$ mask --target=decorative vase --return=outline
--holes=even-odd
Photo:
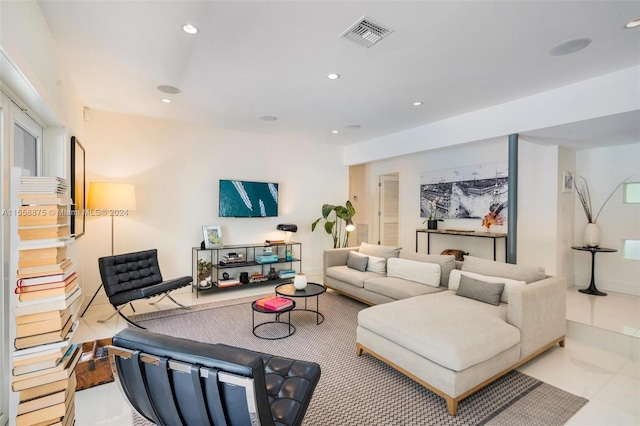
[[[596,223],[587,223],[583,233],[583,245],[586,247],[598,247],[600,243],[601,233],[599,227]]]
[[[431,229],[433,230],[437,229],[438,221],[439,220],[433,219],[429,219],[427,222],[427,229]]]
[[[278,279],[278,274],[273,266],[269,271],[267,275],[267,278],[270,280],[274,280]]]
[[[305,274],[303,273],[297,273],[294,279],[294,287],[298,290],[302,290],[306,288],[307,284],[307,279]]]

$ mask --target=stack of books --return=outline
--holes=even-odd
[[[278,262],[279,258],[277,254],[274,254],[270,255],[267,254],[263,255],[256,255],[255,258],[256,262],[260,264],[271,263],[273,263]]]
[[[18,210],[18,232],[19,236],[17,282],[14,291],[18,299],[14,310],[16,329],[13,355],[12,390],[20,395],[15,425],[73,425],[75,417],[74,401],[76,382],[74,370],[81,353],[81,348],[71,343],[73,335],[78,326],[76,316],[79,308],[81,291],[78,277],[72,262],[67,256],[67,246],[70,241],[68,222],[67,185],[65,179],[44,177],[22,177],[20,195],[23,204]]]
[[[264,298],[260,299],[255,302],[257,306],[276,312],[284,310],[289,308],[293,306],[293,301],[290,299],[278,296],[269,296]]]

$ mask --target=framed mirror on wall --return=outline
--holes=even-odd
[[[73,201],[72,209],[73,213],[70,224],[70,229],[71,233],[76,239],[82,236],[85,231],[85,213],[86,197],[85,186],[85,151],[83,146],[75,136],[71,136],[71,158],[70,185],[71,197]]]

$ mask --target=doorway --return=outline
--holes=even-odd
[[[382,245],[399,246],[399,173],[392,173],[378,176],[378,192],[379,198],[378,209],[379,225],[378,244]]]

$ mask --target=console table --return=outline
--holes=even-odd
[[[432,229],[416,229],[416,252],[418,252],[418,237],[420,233],[427,233],[427,254],[430,254],[430,240],[431,234],[454,235],[481,238],[489,238],[493,240],[493,260],[496,261],[496,240],[503,238],[505,239],[505,258],[506,260],[507,243],[506,245],[507,234],[501,233],[480,232],[459,230],[450,230],[442,229],[444,230]]]
[[[585,289],[579,289],[578,291],[582,293],[595,295],[598,296],[606,296],[607,293],[600,291],[596,288],[594,270],[595,272],[595,254],[600,252],[604,253],[608,253],[617,252],[617,249],[597,247],[572,246],[572,250],[585,251],[590,252],[592,256],[591,271],[591,279],[589,287]]]

